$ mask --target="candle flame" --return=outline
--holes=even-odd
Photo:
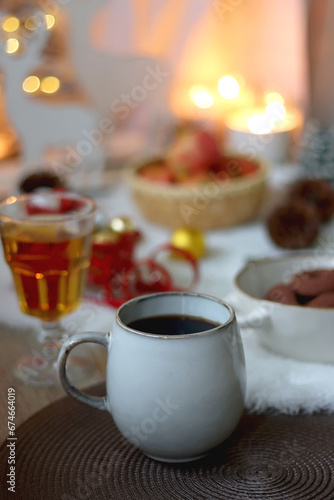
[[[286,114],[285,108],[282,102],[276,101],[270,101],[266,106],[264,114],[257,114],[250,117],[247,122],[248,128],[253,134],[267,134],[273,131],[278,124],[283,121]]]
[[[273,128],[274,127],[271,128],[269,123],[268,116],[265,114],[258,114],[250,117],[249,117],[247,122],[248,128],[253,134],[262,135],[270,133]]]
[[[266,115],[270,118],[274,120],[275,122],[280,121],[282,121],[286,113],[285,107],[284,107],[283,103],[276,101],[271,101],[273,102],[269,102],[266,108]]]
[[[267,92],[265,95],[265,102],[268,104],[272,102],[280,102],[278,103],[284,104],[285,101],[282,95],[277,92]]]
[[[221,96],[226,99],[234,99],[239,96],[240,91],[240,87],[238,82],[234,77],[227,75],[220,78],[218,84],[218,89]]]

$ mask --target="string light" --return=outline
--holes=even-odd
[[[19,41],[15,38],[9,38],[6,42],[6,49],[5,49],[8,54],[13,54],[17,52],[20,46],[20,45]]]
[[[46,24],[47,29],[52,29],[54,27],[56,20],[54,16],[50,14],[46,14],[45,16]]]
[[[57,77],[51,76],[49,76],[42,79],[40,86],[41,91],[45,93],[50,94],[54,93],[58,91],[60,87],[60,81]]]
[[[28,18],[25,22],[25,28],[29,30],[29,31],[33,31],[39,28],[41,24],[41,20],[40,17],[35,15]]]
[[[25,25],[26,29],[33,31],[37,29],[41,26],[41,19],[40,17],[35,15],[30,17],[26,20]],[[45,17],[46,29],[51,29],[54,27],[56,20],[54,16],[50,14],[46,14]]]
[[[40,85],[40,80],[37,76],[31,75],[25,79],[22,85],[23,90],[28,93],[33,93],[37,91],[39,89]]]
[[[20,24],[20,22],[18,18],[12,16],[5,19],[4,20],[2,24],[2,28],[4,31],[9,33],[14,32],[19,28]]]

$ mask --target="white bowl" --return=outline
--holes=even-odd
[[[262,344],[282,355],[309,362],[334,363],[334,308],[329,309],[290,305],[272,302],[263,299],[267,291],[273,286],[280,283],[287,283],[293,275],[307,270],[322,269],[334,269],[334,254],[323,254],[316,250],[287,254],[277,257],[259,259],[250,261],[239,271],[234,280],[234,292],[231,297],[230,303],[235,307],[237,318],[241,327],[248,327],[258,330]]]

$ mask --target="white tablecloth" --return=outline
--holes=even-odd
[[[334,366],[301,362],[279,356],[261,346],[255,332],[251,335],[244,335],[244,345],[247,368],[247,407],[254,411],[261,411],[271,408],[280,412],[291,413],[303,411],[308,413],[322,409],[334,411]],[[200,280],[195,290],[224,298],[231,292],[233,278],[239,268],[250,258],[274,255],[281,252],[275,247],[268,236],[263,223],[259,221],[233,228],[211,231],[206,234],[207,255],[200,262]],[[127,188],[121,182],[95,197],[101,210],[108,218],[118,216],[131,216],[144,236],[135,253],[137,258],[146,257],[159,245],[170,241],[171,230],[151,225],[139,215]],[[10,273],[1,255],[0,264],[0,297],[0,322],[21,327],[37,324],[36,320],[22,314],[18,308]],[[64,320],[64,324],[71,330],[107,331],[112,327],[114,316],[114,309],[98,306],[86,301],[81,309]],[[275,186],[283,183],[295,174],[294,167],[282,166],[274,170],[270,182]],[[333,228],[329,225],[326,230],[333,233]]]

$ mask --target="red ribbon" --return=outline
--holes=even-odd
[[[186,291],[191,289],[198,283],[199,275],[198,262],[188,251],[180,249],[170,244],[166,244],[156,249],[150,258],[139,261],[125,268],[114,276],[112,278],[108,285],[104,286],[103,290],[102,297],[95,297],[89,296],[88,298],[99,304],[106,304],[117,308],[128,300],[137,296],[150,293],[176,291]],[[192,270],[192,279],[188,286],[184,287],[178,287],[174,282],[170,273],[166,267],[156,260],[162,252],[169,252],[178,255],[188,263]]]

